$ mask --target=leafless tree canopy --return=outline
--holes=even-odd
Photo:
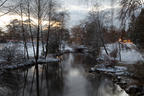
[[[120,19],[122,20],[122,24],[124,24],[127,18],[131,17],[131,16],[135,15],[135,13],[138,9],[142,8],[143,4],[144,4],[144,0],[121,0],[120,3],[121,8],[120,13]]]

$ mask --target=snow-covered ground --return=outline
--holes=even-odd
[[[101,49],[101,53],[99,57],[100,58],[105,59],[103,60],[107,59],[105,60],[109,59],[114,60],[114,59],[119,61],[121,58],[121,62],[125,64],[134,64],[138,62],[139,61],[144,61],[144,59],[142,55],[143,54],[139,52],[135,44],[129,43],[121,43],[115,42],[117,43],[107,44],[106,43],[106,48],[109,54],[110,55],[107,55],[103,47]],[[28,48],[29,56],[33,57],[34,55],[33,48],[31,43],[28,43]],[[73,48],[72,48],[66,44],[65,45],[62,49],[61,47],[61,50],[66,51],[73,52]],[[24,51],[24,48],[23,43],[18,43],[20,44],[14,44],[16,45],[19,50]],[[0,44],[0,49],[1,49],[7,46],[8,48],[8,46],[12,46],[14,45],[13,43],[10,43],[6,44]],[[39,50],[40,54],[39,52],[40,56],[42,53],[42,44],[40,44]],[[35,48],[36,50],[36,45]]]
[[[105,51],[104,48],[101,48],[101,51],[100,58],[108,58],[112,60],[120,60],[121,58],[121,62],[125,64],[134,64],[139,61],[144,61],[144,59],[142,55],[138,50],[135,44],[129,43],[121,43],[115,42],[117,43],[107,44],[106,43],[106,48],[109,54],[109,56],[107,56]],[[116,56],[115,54],[114,56],[110,54],[114,53],[115,50]]]
[[[22,43],[14,43],[8,42],[10,43],[1,43],[0,46],[0,50],[1,50],[6,47],[13,47],[17,48],[17,49],[22,51],[23,53],[24,51],[24,44]],[[34,51],[33,50],[32,43],[27,43],[29,56],[32,57],[34,56]],[[73,52],[73,48],[71,48],[68,44],[64,44],[64,47],[62,48],[60,48],[60,50],[65,52],[65,51],[69,52]],[[39,51],[39,55],[43,54],[42,53],[43,47],[42,49],[42,45],[40,42]],[[35,50],[36,52],[36,44],[34,44]]]
[[[73,52],[73,48],[71,47],[67,44],[66,44],[59,49],[62,51],[64,51]]]

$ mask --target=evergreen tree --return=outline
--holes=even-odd
[[[140,14],[137,18],[133,27],[134,27],[134,30],[131,36],[132,36],[132,39],[135,44],[138,44],[136,45],[140,48],[144,48],[144,9],[142,9]]]

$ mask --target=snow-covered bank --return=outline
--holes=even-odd
[[[117,43],[107,44],[106,43],[106,48],[109,54],[109,56],[107,56],[105,51],[104,48],[101,48],[101,51],[100,58],[108,58],[112,60],[117,60],[122,62],[120,63],[129,64],[134,64],[138,62],[139,61],[144,61],[144,59],[142,55],[138,50],[135,44],[129,43],[121,43],[115,42]]]
[[[144,75],[143,76],[144,60],[143,55],[136,46],[135,44],[127,42],[126,43],[120,42],[115,42],[117,43],[107,44],[105,45],[108,52],[108,56],[106,53],[103,47],[101,49],[100,55],[98,59],[97,58],[98,63],[91,68],[89,72],[91,72],[95,74],[103,74],[107,76],[111,77],[112,81],[117,84],[121,86],[127,93],[133,96],[143,96],[144,92],[144,85],[143,81]]]
[[[0,46],[0,50],[3,50],[5,48],[9,48],[14,47],[18,49],[16,50],[22,51],[20,52],[24,53],[24,44],[22,43],[15,43],[10,42],[6,43],[1,43]],[[74,51],[72,47],[71,48],[68,44],[64,44],[64,46],[60,46],[62,47],[58,50],[62,51],[60,53],[74,52],[72,51]],[[30,57],[34,57],[34,52],[33,48],[32,43],[29,42],[27,43],[28,53]],[[43,53],[43,47],[45,47],[45,45],[43,46],[40,42],[39,49],[39,55],[42,55]],[[34,43],[34,48],[36,53],[36,43]],[[26,50],[25,51],[26,53]]]
[[[115,76],[113,75],[118,76],[122,75],[127,76],[129,73],[127,69],[127,67],[123,66],[118,66],[108,67],[104,65],[98,64],[100,65],[95,65],[95,66],[91,68],[90,72],[97,72],[106,73],[104,74]]]
[[[66,46],[61,47],[60,50],[66,52],[73,52],[74,51],[72,47],[71,47],[67,44],[64,45]]]
[[[23,43],[3,43],[5,44],[0,44],[1,45],[0,54],[1,52],[0,61],[0,70],[8,70],[21,68],[29,66],[33,66],[35,64],[34,53],[33,48],[31,43],[27,43],[28,51],[29,56],[30,60],[26,60],[26,62],[23,55],[24,55],[26,51],[24,51],[24,47]],[[60,55],[63,55],[64,53],[66,50],[72,51],[74,49],[70,48],[72,47],[66,46],[64,50],[63,50],[64,52],[57,53],[53,54],[48,54],[47,58],[45,59],[42,55],[42,44],[40,44],[39,49],[39,57],[38,64],[42,64],[53,63],[58,62],[61,60],[56,58],[56,57]],[[35,45],[35,51],[36,49],[36,43]]]
[[[1,70],[12,70],[25,67],[30,66],[36,65],[35,64],[35,60],[33,59],[32,59],[25,61],[25,62],[20,64],[10,65],[1,66],[0,69]],[[52,63],[56,63],[60,61],[59,59],[52,58],[49,58],[45,59],[40,59],[38,60],[38,64],[43,64]]]

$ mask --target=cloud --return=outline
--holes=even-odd
[[[19,15],[14,14],[16,15],[13,14],[7,14],[5,15],[0,17],[0,27],[3,28],[1,29],[5,31],[7,28],[6,27],[12,20],[16,19],[21,20],[21,16]],[[38,23],[37,19],[36,19],[32,17],[31,16],[32,23],[36,25]],[[44,21],[43,20],[42,25],[48,24],[48,21]],[[23,19],[24,21],[28,19],[28,17],[27,16],[23,16]],[[4,14],[0,12],[0,16],[2,14]]]
[[[73,11],[86,11],[86,12],[90,11],[90,8],[85,6],[80,5],[82,6],[73,5],[71,5],[65,9],[69,10],[70,12]]]
[[[75,26],[73,25],[79,24],[80,20],[83,20],[87,16],[89,11],[92,9],[92,5],[96,3],[93,3],[89,6],[90,5],[85,2],[86,1],[88,0],[59,0],[59,3],[60,1],[62,5],[67,11],[68,9],[68,13],[70,13],[70,20],[66,23],[68,23],[67,26],[70,27]],[[13,19],[20,19],[20,16],[7,14],[8,15],[5,15],[1,17],[0,18],[0,27],[5,27],[5,25],[9,24],[9,22]],[[101,11],[106,10],[110,10],[112,8],[110,4],[110,1],[112,0],[95,0],[96,1],[99,3],[101,3],[101,5],[99,9]],[[114,6],[114,8],[119,8],[118,4],[117,2]],[[89,1],[93,1],[93,0],[89,0]],[[94,9],[95,11],[97,10],[95,9]],[[35,18],[34,21],[36,21]]]
[[[85,3],[81,2],[83,3],[79,2],[81,0],[64,0],[65,4],[64,2],[65,9],[69,11],[71,19],[72,20],[68,21],[68,26],[71,27],[75,25],[79,24],[80,21],[84,19],[85,19],[88,14],[88,13],[92,8],[93,5],[90,5],[90,6]],[[110,8],[114,8],[117,9],[121,7],[117,4],[119,3],[115,3],[113,7],[111,5],[110,0],[102,0],[98,0],[98,3],[101,3],[103,1],[103,4],[101,4],[98,10],[101,11],[107,10],[107,11],[112,9]],[[93,10],[97,11],[97,9],[93,8]]]

